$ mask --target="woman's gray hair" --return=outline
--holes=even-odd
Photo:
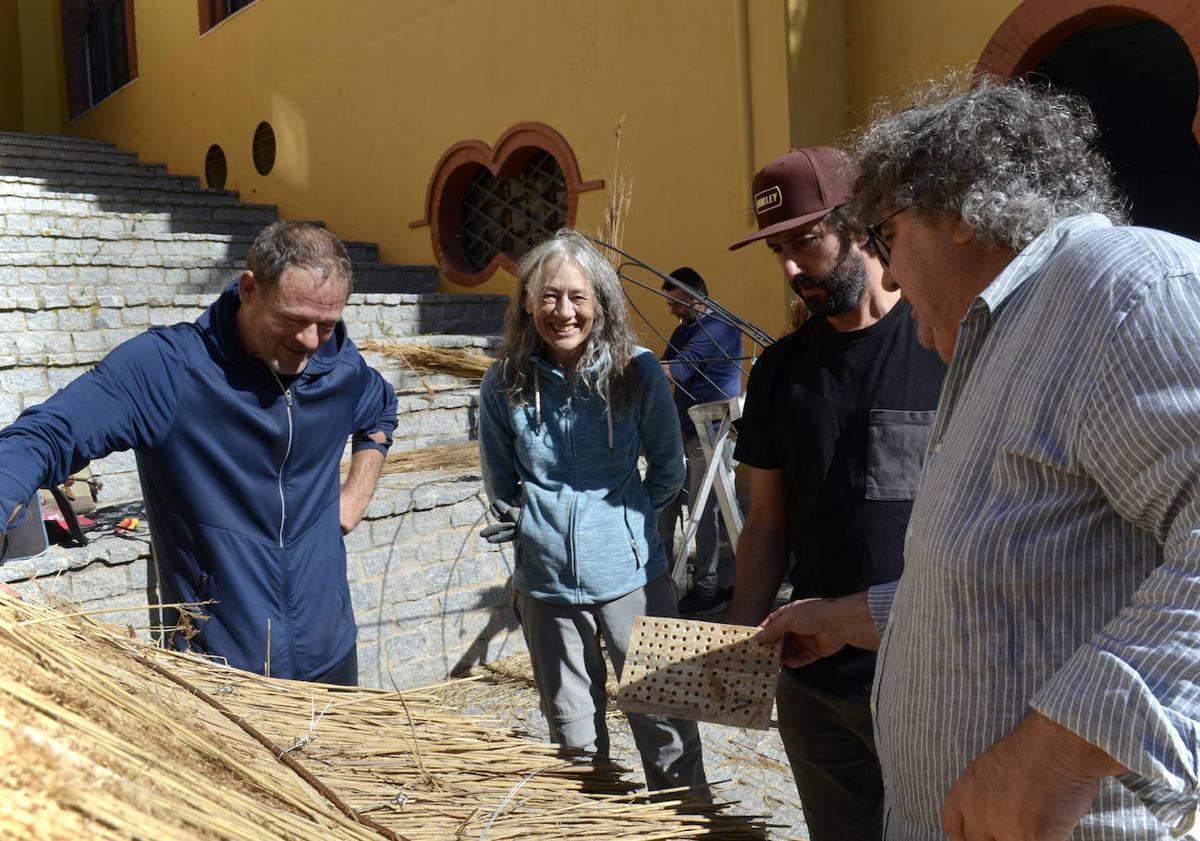
[[[1124,203],[1113,186],[1109,164],[1093,146],[1099,132],[1087,100],[1020,81],[999,81],[985,76],[964,92],[958,78],[928,86],[907,109],[877,119],[852,141],[854,161],[859,169],[852,209],[860,224],[872,224],[884,214],[911,206],[922,218],[944,213],[968,224],[980,245],[1006,247],[1017,252],[1060,218],[1088,212],[1103,213],[1119,224],[1125,220]]]
[[[630,323],[623,289],[615,269],[585,237],[573,230],[564,228],[526,253],[517,267],[517,289],[508,306],[499,356],[502,376],[510,402],[517,406],[532,399],[534,355],[542,348],[542,341],[525,306],[531,299],[536,307],[545,278],[543,270],[546,263],[557,258],[572,263],[591,282],[594,306],[592,327],[572,374],[573,385],[595,391],[607,405],[626,409],[637,392],[637,367],[631,364],[636,337]]]

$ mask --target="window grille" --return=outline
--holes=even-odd
[[[463,242],[464,256],[475,271],[482,271],[498,253],[506,254],[515,261],[531,248],[568,223],[568,191],[563,171],[549,151],[540,151],[533,156],[516,179],[496,179],[487,168],[481,166],[468,183],[460,212],[459,227]]]

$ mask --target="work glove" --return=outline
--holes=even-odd
[[[480,534],[491,544],[497,544],[514,541],[516,535],[516,530],[522,507],[518,505],[510,505],[502,500],[498,499],[491,503],[490,512],[497,521],[481,530]]]

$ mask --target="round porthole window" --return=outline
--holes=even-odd
[[[207,188],[220,190],[225,188],[227,177],[227,164],[225,155],[220,145],[214,144],[209,147],[206,155],[204,171]]]
[[[264,121],[257,126],[254,134],[252,146],[252,152],[255,168],[260,175],[268,175],[272,170],[275,162],[276,150],[276,141],[274,131],[268,122]]]

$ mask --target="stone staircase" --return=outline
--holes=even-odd
[[[140,163],[134,155],[102,142],[71,137],[0,133],[0,426],[80,375],[119,343],[152,326],[193,319],[241,270],[255,234],[278,217],[273,205],[238,203],[236,192],[203,189],[196,177],[169,175],[163,165]],[[346,242],[355,269],[355,289],[344,315],[353,339],[405,338],[445,346],[489,347],[500,328],[506,299],[501,296],[436,294],[436,267],[380,264],[374,243]],[[396,361],[369,354],[367,358],[391,380],[402,404],[397,446],[410,447],[467,440],[474,436],[476,384],[445,376],[417,378]],[[120,453],[93,467],[107,482],[106,498],[117,501],[138,496],[132,456]]]

